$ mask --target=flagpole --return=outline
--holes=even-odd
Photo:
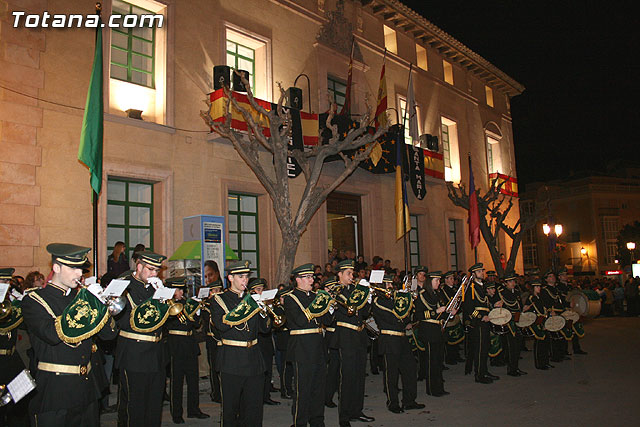
[[[410,265],[407,248],[408,244],[408,231],[406,228],[406,205],[404,202],[406,196],[405,191],[403,168],[403,163],[401,160],[400,165],[402,184],[402,204],[403,210],[402,217],[403,229],[404,233],[403,240],[404,254],[405,272],[409,272]],[[404,144],[405,128],[406,119],[407,115],[407,111],[409,107],[407,98],[405,105],[405,108],[403,120],[402,131],[401,137],[398,142]],[[410,63],[409,78],[407,86],[407,90],[409,90],[409,85],[411,78],[412,67],[412,63]],[[403,146],[403,147],[406,152],[406,147]],[[385,49],[385,56],[386,54],[386,47]],[[408,197],[407,202],[408,204]]]
[[[98,199],[99,195],[92,189],[93,202],[92,200],[93,222],[93,254],[94,274],[97,279],[98,275]]]

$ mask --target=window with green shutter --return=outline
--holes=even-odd
[[[153,216],[153,199],[154,195],[152,183],[109,177],[107,184],[107,247],[110,252],[113,248],[116,242],[121,241],[125,243],[127,250],[127,257],[131,256],[133,248],[140,243],[144,244],[147,249],[153,250],[153,237],[154,233]]]
[[[111,29],[111,50],[110,77],[154,89],[156,28],[140,27],[128,28],[120,27]],[[122,15],[137,15],[154,14],[152,12],[121,0],[113,0],[112,13]]]
[[[327,83],[329,95],[329,101],[332,102],[332,101],[336,103],[338,112],[344,106],[346,98],[346,83],[342,81],[331,76],[327,76]]]
[[[255,89],[255,50],[234,41],[227,39],[226,43],[227,65],[238,70],[244,70],[250,72],[250,80],[251,88]]]
[[[411,229],[409,233],[410,257],[410,262],[412,270],[416,267],[420,265],[420,246],[419,242],[418,221],[418,215],[410,215],[410,219]]]
[[[228,223],[229,245],[237,254],[240,259],[252,261],[250,267],[253,277],[259,277],[260,273],[259,240],[258,215],[258,197],[254,195],[230,192],[228,195]]]

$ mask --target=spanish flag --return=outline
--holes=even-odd
[[[379,87],[377,98],[377,105],[375,113],[375,128],[377,129],[381,126],[387,126],[387,118],[386,114],[387,106],[387,92],[385,74],[385,64],[383,59],[383,64],[381,72]]]

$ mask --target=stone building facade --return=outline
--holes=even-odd
[[[228,141],[210,133],[198,114],[213,87],[212,67],[230,62],[243,68],[251,67],[255,96],[276,103],[278,82],[289,88],[302,72],[309,77],[309,90],[304,79],[297,79],[304,95],[304,110],[319,113],[328,110],[330,99],[340,99],[347,77],[351,40],[355,38],[352,113],[363,114],[366,100],[374,107],[385,49],[388,105],[402,113],[411,63],[418,107],[420,133],[439,136],[447,181],[468,183],[467,152],[472,154],[476,185],[484,192],[494,171],[517,179],[509,99],[525,90],[519,83],[397,0],[352,1],[318,0],[237,0],[230,2],[157,0],[103,1],[103,17],[117,12],[162,14],[163,26],[153,30],[103,29],[105,106],[103,188],[99,203],[100,271],[104,272],[109,248],[117,240],[124,239],[130,248],[141,242],[168,256],[183,242],[182,218],[198,214],[223,215],[230,222],[247,220],[245,229],[237,225],[230,242],[245,257],[256,259],[261,277],[273,279],[280,236],[268,195]],[[13,28],[13,11],[35,14],[92,14],[93,5],[67,0],[0,0],[0,266],[14,266],[22,274],[34,269],[48,272],[50,260],[44,248],[49,242],[64,241],[91,246],[92,212],[88,170],[76,158],[93,54],[94,28]],[[402,243],[395,240],[394,177],[357,170],[338,190],[337,195],[316,213],[300,244],[295,262],[325,263],[332,240],[328,238],[334,220],[349,216],[357,226],[357,248],[368,260],[376,254],[402,265]],[[413,261],[439,270],[464,269],[475,259],[468,243],[467,213],[448,201],[445,180],[427,176],[427,196],[422,201],[409,194],[409,205],[416,229],[412,233]],[[293,198],[300,197],[303,177],[291,179]],[[327,163],[327,181],[340,172],[339,163]],[[491,263],[485,243],[480,244],[477,259]],[[127,109],[142,109],[142,120],[127,117]],[[349,200],[354,211],[340,212],[340,199]],[[501,251],[508,254],[510,239],[501,239]],[[514,209],[508,221],[515,224],[518,209]],[[396,123],[396,111],[389,109],[391,123]]]

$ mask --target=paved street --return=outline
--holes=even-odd
[[[587,334],[581,347],[590,354],[586,356],[574,356],[572,360],[556,364],[556,368],[548,371],[534,370],[532,352],[525,352],[519,366],[530,374],[519,378],[507,377],[505,367],[489,369],[502,378],[492,385],[476,384],[471,376],[463,376],[463,366],[457,365],[445,372],[445,389],[452,393],[447,397],[435,398],[425,395],[424,382],[418,383],[419,401],[427,405],[423,411],[413,411],[403,414],[393,414],[386,410],[380,375],[368,375],[366,384],[365,413],[377,419],[367,426],[422,425],[472,425],[476,426],[505,425],[539,425],[544,424],[569,426],[616,425],[636,425],[640,416],[638,353],[640,355],[640,318],[601,318],[589,321],[585,326]],[[264,427],[282,427],[291,425],[290,400],[277,407],[265,406]],[[211,402],[208,396],[208,381],[201,381],[201,409],[212,416],[210,420],[196,421],[185,418],[188,425],[217,425],[219,418],[219,405]],[[325,409],[326,426],[338,426],[337,409]],[[103,426],[115,426],[115,414],[102,416]],[[173,426],[167,403],[163,416],[163,426]],[[362,423],[351,423],[355,427],[366,426]],[[279,393],[273,393],[272,398],[279,400]]]

